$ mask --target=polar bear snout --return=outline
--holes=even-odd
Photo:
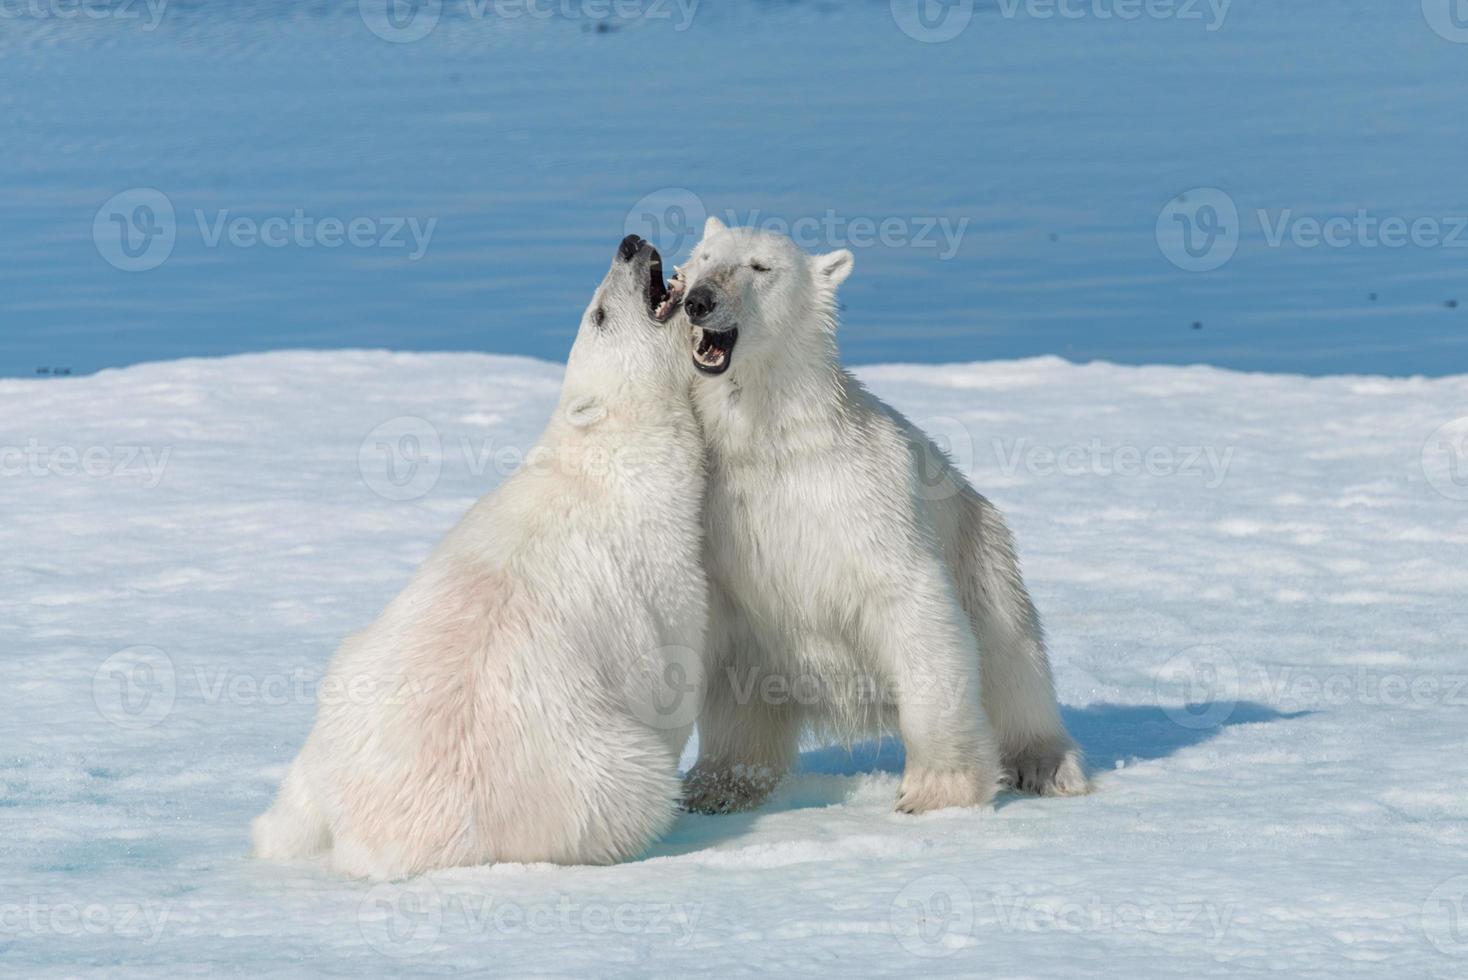
[[[713,289],[708,284],[701,284],[692,290],[688,295],[685,301],[685,307],[691,320],[695,325],[702,326],[718,306],[717,297]]]
[[[614,282],[627,283],[625,277],[630,276],[630,288],[641,296],[645,304],[645,311],[656,324],[666,323],[679,306],[682,295],[682,283],[675,277],[673,282],[665,282],[661,255],[655,246],[638,235],[631,234],[624,237],[619,244],[612,268],[604,284]]]

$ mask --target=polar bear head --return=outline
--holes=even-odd
[[[671,388],[689,383],[685,334],[667,325],[678,305],[680,287],[665,284],[660,253],[651,244],[632,234],[621,241],[608,271],[585,310],[568,361],[563,396],[564,406],[571,415],[605,412],[610,401],[628,397],[646,401],[662,399]]]
[[[702,374],[717,375],[728,371],[737,359],[761,371],[793,357],[807,364],[812,360],[799,354],[809,351],[833,358],[838,288],[853,268],[853,253],[844,249],[812,257],[787,237],[750,228],[728,228],[717,218],[708,218],[703,236],[674,283],[685,291],[682,304],[692,329],[693,363]]]

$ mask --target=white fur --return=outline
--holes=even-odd
[[[756,805],[793,763],[801,730],[811,723],[846,739],[883,727],[895,728],[907,750],[898,808],[910,812],[987,803],[1003,783],[1043,794],[1077,794],[1088,789],[1079,754],[1060,719],[1038,617],[1026,591],[1009,532],[995,508],[975,491],[928,438],[839,367],[835,341],[837,288],[852,269],[851,252],[809,257],[786,238],[749,229],[728,229],[712,218],[683,273],[689,289],[710,285],[719,303],[705,326],[740,331],[728,371],[695,380],[693,397],[708,447],[707,564],[711,591],[708,692],[699,721],[701,757],[685,784],[686,805],[709,812]],[[801,684],[821,697],[786,697]]]
[[[337,872],[378,879],[402,877],[441,867],[496,862],[608,863],[638,854],[674,820],[679,789],[677,763],[692,721],[660,725],[640,708],[660,696],[666,659],[697,672],[680,650],[702,651],[706,621],[706,589],[700,558],[703,449],[688,399],[689,366],[685,333],[648,317],[641,289],[646,280],[645,256],[616,260],[585,315],[569,360],[559,408],[525,466],[472,508],[373,625],[343,643],[319,692],[317,722],[270,810],[253,823],[255,854],[268,860],[291,860],[326,850]]]

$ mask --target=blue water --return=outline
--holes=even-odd
[[[702,1],[689,16],[671,0],[623,0],[648,16],[598,19],[611,0],[567,0],[557,17],[476,16],[468,0],[450,0],[425,38],[393,44],[371,32],[356,2],[168,2],[155,26],[145,0],[128,0],[102,20],[57,16],[58,0],[5,0],[0,48],[0,375],[77,374],[140,361],[299,346],[498,351],[560,359],[617,240],[629,229],[659,238],[667,252],[685,251],[703,214],[802,229],[811,248],[854,246],[857,269],[844,288],[843,352],[850,361],[950,361],[1046,354],[1137,363],[1208,363],[1251,370],[1446,374],[1468,371],[1468,227],[1467,46],[1434,33],[1418,0],[1235,0],[1221,20],[1202,2],[1189,18],[1105,18],[1114,0],[1070,0],[1080,18],[1032,16],[1020,0],[980,4],[955,39],[924,44],[902,32],[888,3]],[[1333,245],[1308,246],[1310,222],[1358,214],[1418,223],[1433,234],[1394,248],[1357,229]],[[248,237],[262,225],[284,236],[275,248]],[[360,243],[328,245],[356,220]],[[1268,236],[1281,219],[1290,231],[1277,245]]]

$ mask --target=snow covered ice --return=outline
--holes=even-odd
[[[9,975],[450,975],[685,976],[718,973],[1068,977],[1123,976],[1459,977],[1468,973],[1468,761],[1468,604],[1468,381],[1237,374],[1210,368],[1078,366],[1053,358],[983,364],[863,367],[859,376],[938,438],[1011,519],[1051,641],[1065,719],[1087,752],[1098,790],[1081,800],[1002,796],[994,809],[907,817],[892,812],[902,755],[894,744],[809,748],[800,772],[761,810],[728,817],[687,816],[644,859],[610,868],[487,866],[376,886],[334,879],[317,866],[273,867],[248,859],[248,821],[262,810],[311,723],[316,682],[340,638],[370,621],[460,514],[522,460],[556,401],[560,367],[514,357],[338,352],[273,354],[149,364],[73,379],[0,382],[0,629],[5,659],[0,766],[0,972]]]

